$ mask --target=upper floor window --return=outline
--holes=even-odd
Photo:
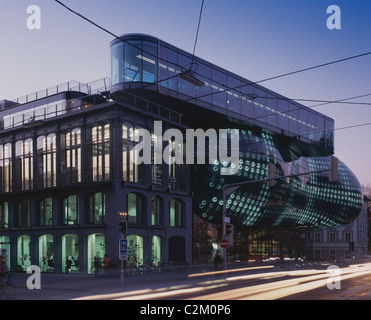
[[[315,242],[321,242],[321,234],[320,233],[316,233],[315,236]]]
[[[170,202],[170,227],[180,227],[184,226],[184,221],[183,206],[182,202],[176,199],[171,199]]]
[[[170,140],[168,146],[169,150],[168,171],[168,180],[169,188],[176,189],[180,189],[184,190],[186,187],[186,175],[187,165],[185,165],[185,154],[184,150],[185,148],[183,142],[180,143],[175,140]],[[183,157],[183,164],[178,164],[175,160],[177,156]]]
[[[24,200],[19,203],[18,202],[16,225],[16,227],[29,227],[30,225],[30,201],[28,200]]]
[[[156,196],[155,196],[153,197],[152,198],[152,206],[151,219],[152,225],[154,225],[158,226],[162,224],[162,202],[160,198]]]
[[[103,125],[98,125],[93,127],[88,130],[88,150],[87,155],[88,159],[87,164],[91,172],[93,181],[102,181],[111,179],[110,178],[110,126],[108,123]]]
[[[17,190],[29,190],[33,188],[33,139],[28,139],[24,141],[17,141],[15,147],[15,157],[16,155],[15,163],[15,179],[14,184],[15,182]]]
[[[40,226],[52,226],[53,224],[53,201],[51,197],[47,197],[40,201],[39,206],[39,215],[38,222]]]
[[[144,222],[144,201],[142,196],[138,194],[134,193],[129,193],[127,196],[127,200],[128,214],[129,222],[133,222],[135,224],[143,224]]]
[[[72,130],[61,135],[61,182],[64,184],[69,184],[74,183],[81,182],[81,128],[76,128]]]
[[[0,145],[0,188],[1,192],[11,192],[12,190],[12,143],[8,143],[4,145]]]
[[[334,233],[330,233],[330,240],[329,238],[330,242],[335,242],[336,240],[336,234]]]
[[[46,136],[42,136],[38,137],[37,142],[37,157],[39,181],[45,189],[47,187],[52,187],[56,186],[56,135],[53,133]]]
[[[162,163],[156,163],[155,165],[155,158],[154,160],[155,155],[155,151],[159,144],[158,137],[154,134],[151,135],[152,146],[152,150],[151,154],[152,160],[152,183],[153,185],[162,186],[163,184],[163,176],[164,164]]]
[[[345,233],[345,240],[346,242],[350,242],[351,240],[351,233]]]
[[[123,180],[126,180],[134,182],[145,183],[145,166],[143,163],[138,165],[136,160],[139,156],[138,151],[134,149],[135,145],[138,143],[137,140],[138,131],[129,123],[124,123],[122,126],[122,137],[123,149],[122,153],[123,157]]]
[[[89,223],[92,224],[101,224],[104,222],[105,212],[105,194],[100,192],[94,194],[89,197]]]
[[[0,229],[5,228],[9,228],[9,221],[8,206],[8,202],[4,202],[0,203]]]
[[[66,225],[71,225],[78,224],[78,197],[75,195],[71,195],[69,196],[63,200],[63,224]]]

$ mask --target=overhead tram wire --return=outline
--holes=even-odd
[[[202,0],[201,8],[200,11],[198,24],[195,40],[193,51],[192,60],[191,69],[193,65],[194,64],[195,56],[195,52],[198,39],[199,32],[201,21],[203,9],[204,4],[204,0]]]
[[[194,75],[198,69],[198,64],[196,63],[195,65],[195,52],[198,39],[199,32],[201,21],[204,3],[204,0],[202,0],[201,8],[200,10],[198,24],[196,34],[193,51],[191,63],[187,65],[184,66],[179,74],[179,77],[188,82],[198,87],[202,87],[206,84],[202,81],[196,78]],[[189,68],[186,67],[189,65]],[[195,68],[193,67],[196,66]]]
[[[184,101],[187,102],[195,99],[199,99],[203,97],[210,96],[219,93],[225,92],[229,90],[234,90],[268,81],[303,72],[338,63],[366,56],[371,54],[371,52],[367,52],[365,53],[341,59],[318,65],[283,74],[275,76],[254,82],[252,82],[234,87],[229,87],[224,84],[218,82],[214,80],[197,73],[196,74],[211,81],[213,81],[221,85],[225,88],[224,90],[215,92],[209,93],[205,95],[197,97],[193,97]],[[112,32],[101,26],[77,12],[70,8],[59,0],[53,0],[65,8],[69,11],[77,15],[81,18],[92,24],[103,31],[109,34],[115,38],[145,53],[155,57],[158,59],[166,62],[166,60],[154,55],[151,53],[146,51],[141,48],[136,46],[128,41],[123,39]],[[195,57],[195,51],[201,19],[203,9],[204,1],[203,0],[200,12],[199,20],[194,47],[193,54],[193,60]],[[151,85],[160,83],[176,77],[177,73],[176,75],[151,83]],[[178,64],[172,63],[173,65],[178,67],[178,68],[182,69],[185,67]],[[333,102],[327,101],[324,103],[335,103]],[[247,95],[245,93],[239,92],[243,95]]]
[[[186,102],[192,100],[197,99],[218,93],[225,92],[228,90],[233,90],[260,83],[273,80],[287,76],[311,70],[342,62],[366,56],[371,54],[371,52],[367,52],[365,53],[341,59],[318,65],[306,68],[272,77],[242,85],[230,88],[221,83],[226,89],[222,91],[219,91],[207,94],[203,96],[194,97],[184,101]],[[125,43],[127,43],[133,47],[142,51],[154,57],[154,55],[140,48],[125,40],[106,29],[89,19],[77,12],[73,10],[60,1],[58,0],[53,0],[65,8],[69,11],[77,15],[81,18],[87,21],[103,31],[107,33]],[[371,123],[362,124],[341,128],[331,129],[336,130],[348,129],[363,126],[371,125]],[[150,85],[156,84],[176,77],[177,75],[175,75],[165,79],[159,80],[157,82],[149,84]],[[211,81],[214,80],[202,75],[201,76]],[[167,61],[158,56],[155,57],[160,60]],[[181,65],[173,64],[176,66],[181,68]],[[332,102],[325,102],[328,103],[334,103]]]
[[[62,6],[69,11],[76,15],[95,26],[101,30],[107,33],[113,37],[125,43],[126,43],[134,48],[139,50],[149,55],[157,58],[158,59],[166,62],[166,60],[159,57],[133,44],[129,41],[124,39],[105,28],[96,23],[90,19],[87,18],[81,14],[72,9],[60,1],[58,0],[53,0]],[[172,62],[173,65],[179,67],[177,68],[181,68],[181,66],[177,64],[173,63]]]
[[[165,62],[167,62],[167,60],[161,58],[157,55],[153,55],[152,53],[148,52],[126,40],[121,37],[120,37],[107,29],[101,26],[90,19],[87,18],[81,14],[72,9],[60,1],[58,0],[53,0],[62,6],[69,11],[76,15],[95,26],[101,30],[107,33],[113,37],[123,42],[128,44],[134,48],[139,50],[147,54]],[[178,77],[178,72],[174,75],[164,79],[158,80],[157,81],[141,87],[141,88],[130,89],[124,91],[129,93],[136,90],[142,89],[146,87],[158,84],[162,82],[170,80],[174,78]],[[172,63],[173,66],[175,66],[181,70],[183,68],[180,64]],[[199,22],[200,23],[202,11],[203,3],[202,4],[201,11],[200,15]],[[198,30],[197,33],[198,35]]]

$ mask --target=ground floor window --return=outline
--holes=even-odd
[[[67,273],[75,273],[79,272],[79,249],[78,236],[74,234],[68,234],[63,236],[62,237],[62,272]]]
[[[9,271],[10,265],[10,242],[9,237],[5,236],[0,236],[0,255],[2,255],[5,262],[7,263],[8,269]]]
[[[39,237],[39,266],[42,272],[53,272],[54,270],[54,245],[53,236],[49,234],[47,234]]]
[[[90,274],[94,273],[96,266],[95,262],[99,264],[100,266],[103,264],[103,260],[105,253],[105,236],[102,234],[96,233],[88,236],[88,245],[87,250],[88,266],[88,273]]]
[[[26,271],[29,266],[31,265],[30,244],[30,236],[26,235],[22,235],[17,238],[17,271]]]
[[[182,237],[178,236],[174,236],[169,239],[169,263],[179,264],[184,263],[185,263],[185,239]]]
[[[143,264],[144,251],[143,244],[143,237],[135,235],[129,235],[128,237],[127,235],[128,255],[128,266],[138,266]]]
[[[162,261],[162,257],[161,242],[161,238],[158,236],[153,236],[152,239],[152,260],[153,264],[157,265],[158,263]]]

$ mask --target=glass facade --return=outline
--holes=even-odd
[[[158,39],[150,36],[136,34],[123,36],[123,42],[117,39],[111,42],[111,68],[112,90],[120,89],[119,84],[142,83],[144,87],[149,83],[157,83],[158,91],[185,101],[190,101],[195,104],[204,107],[208,104],[208,109],[245,121],[250,124],[265,128],[274,132],[297,138],[301,141],[313,144],[317,144],[331,152],[334,146],[333,135],[334,121],[326,116],[243,78],[196,57],[194,63],[192,73],[197,79],[203,81],[204,86],[197,86],[180,78],[178,74],[188,69],[192,64],[192,55]]]

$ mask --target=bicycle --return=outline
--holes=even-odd
[[[14,297],[15,293],[15,291],[14,287],[10,284],[9,279],[9,275],[7,274],[0,276],[0,299],[3,295],[6,297],[10,299]]]

